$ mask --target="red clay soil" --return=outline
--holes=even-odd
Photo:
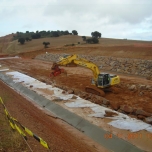
[[[67,86],[70,88],[75,88],[81,90],[81,91],[85,91],[85,86],[89,86],[92,75],[91,71],[87,69],[79,67],[62,67],[67,71],[68,75],[69,76],[63,75],[61,75],[57,77],[53,78],[49,78],[50,70],[52,65],[50,62],[46,62],[37,60],[25,59],[16,59],[12,60],[4,60],[0,62],[2,63],[13,69],[27,74],[33,77],[49,84],[51,81],[55,81],[57,84]],[[147,112],[152,113],[152,105],[151,100],[152,96],[152,92],[147,90],[141,90],[131,91],[125,86],[128,84],[134,84],[151,85],[152,87],[152,81],[147,80],[143,78],[136,77],[130,76],[120,75],[121,81],[120,85],[116,87],[117,91],[117,94],[111,92],[106,94],[105,98],[109,100],[110,100],[112,106],[119,105],[126,105],[130,106],[134,108],[140,108]]]
[[[79,46],[71,47],[66,47],[52,48],[42,49],[42,48],[38,50],[34,51],[24,52],[22,52],[18,54],[15,54],[25,58],[26,57],[34,58],[36,56],[40,54],[44,54],[45,52],[59,54],[67,53],[68,54],[85,54],[95,56],[106,56],[122,58],[129,58],[138,59],[151,60],[152,58],[152,47],[148,45],[142,45],[141,47],[139,43],[139,46],[135,44],[136,45],[130,45],[124,46],[118,45],[120,46],[102,46],[101,44],[99,45],[94,46],[85,44],[83,47],[83,45]]]
[[[0,58],[8,57],[8,55],[6,54],[0,53]]]
[[[21,124],[28,128],[48,143],[50,147],[50,150],[48,150],[39,144],[38,140],[37,142],[33,137],[28,136],[28,140],[27,141],[31,148],[34,152],[49,152],[47,151],[56,152],[89,152],[102,151],[106,152],[107,150],[104,149],[77,130],[70,126],[64,122],[58,119],[56,119],[50,116],[43,111],[41,110],[29,101],[4,84],[1,80],[0,82],[0,95],[2,98],[6,106],[12,117],[16,118]],[[22,148],[24,149],[20,150],[14,150],[17,151],[24,151],[25,149],[30,151],[27,146]],[[8,149],[6,151],[6,149],[2,151],[12,152],[14,152]],[[0,104],[0,111],[3,111],[3,108]],[[2,141],[2,136],[0,136],[0,140]]]

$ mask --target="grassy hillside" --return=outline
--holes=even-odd
[[[5,36],[1,37],[0,38],[0,54],[4,54],[4,52],[7,48],[12,39],[13,35],[12,37],[12,34],[8,35]]]
[[[20,53],[19,54],[23,56],[34,57],[38,54],[40,54],[46,52],[58,53],[83,54],[98,55],[107,56],[111,56],[129,58],[137,58],[148,59],[152,59],[152,42],[150,41],[141,41],[122,39],[121,39],[99,38],[99,44],[87,44],[83,41],[81,36],[67,35],[65,36],[55,37],[51,37],[38,39],[34,39],[31,41],[27,42],[26,41],[24,45],[19,44],[17,40],[11,42],[10,39],[7,39],[7,44],[5,41],[5,48],[4,45],[2,50],[1,48],[1,53],[16,54]],[[43,45],[43,42],[50,42],[49,48],[45,49]],[[2,46],[4,39],[0,38],[0,46]],[[77,44],[74,46],[64,46],[67,44]],[[80,44],[77,43],[80,42]],[[6,42],[6,37],[5,40]]]
[[[65,44],[72,43],[76,43],[83,40],[82,39],[82,38],[78,36],[63,36],[59,37],[53,37],[37,39],[33,39],[32,41],[27,42],[26,41],[24,45],[21,45],[17,40],[10,42],[8,46],[4,51],[4,53],[9,53],[13,54],[11,53],[27,52],[32,51],[39,50],[44,48],[43,42],[50,42],[50,43],[49,47],[52,48],[57,47],[61,47],[65,45]]]

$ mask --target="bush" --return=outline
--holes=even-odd
[[[50,42],[43,42],[44,47],[47,48],[48,46],[49,44],[50,46]]]
[[[30,38],[26,37],[25,39],[26,41],[30,41]]]
[[[92,38],[90,38],[86,39],[86,43],[93,44],[99,43],[99,42],[98,38],[94,37]]]
[[[102,38],[101,37],[102,34],[100,32],[96,31],[91,33],[92,37],[98,38]]]
[[[38,33],[32,35],[32,39],[37,39],[41,38],[41,35]]]
[[[98,38],[94,37],[93,39],[92,37],[92,42],[96,44],[96,43],[100,43],[99,42]]]
[[[82,36],[83,41],[86,41],[86,36]]]
[[[74,35],[78,35],[78,32],[76,30],[72,30],[72,34]]]
[[[18,42],[23,45],[25,43],[25,39],[24,38],[20,38],[19,37]]]

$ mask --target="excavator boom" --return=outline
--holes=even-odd
[[[78,55],[74,54],[76,55],[67,56],[69,57],[64,58],[56,63],[58,64],[56,65],[62,66],[60,65],[64,66],[70,63],[74,63],[74,64],[82,66],[90,69],[91,71],[92,69],[93,75],[95,80],[97,80],[98,76],[100,72],[98,67],[97,66],[97,65],[92,62],[82,58],[79,58]]]

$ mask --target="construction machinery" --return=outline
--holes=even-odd
[[[51,77],[53,77],[58,75],[62,73],[67,74],[65,70],[60,68],[59,68],[58,64],[57,64],[54,62],[51,68],[50,78]]]
[[[54,70],[53,72],[52,72],[54,76],[56,76],[60,74],[64,71],[65,73],[65,70],[64,69],[60,69],[59,66],[65,66],[70,63],[71,63],[85,67],[93,71],[93,77],[91,81],[92,86],[86,86],[85,91],[86,89],[86,92],[92,93],[97,95],[104,96],[106,91],[112,91],[111,86],[113,86],[120,83],[120,79],[119,76],[106,73],[100,73],[100,71],[97,65],[94,63],[83,58],[81,58],[77,55],[76,54],[74,55],[70,55],[60,59],[58,62],[54,63],[52,67]]]
[[[70,62],[68,63],[64,66],[72,67],[76,67],[78,65],[72,62]],[[64,55],[59,57],[59,61],[60,61],[67,58],[68,57],[70,56],[67,54]]]

